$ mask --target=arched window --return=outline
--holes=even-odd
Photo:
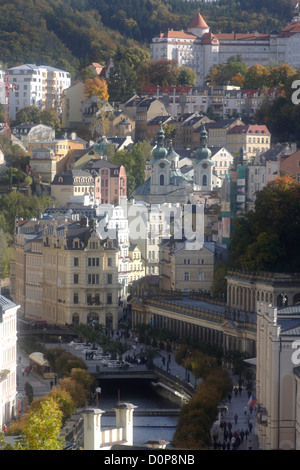
[[[160,185],[163,186],[164,184],[164,175],[162,175],[164,174],[160,175]]]
[[[207,186],[207,175],[203,175],[202,184],[202,186]]]

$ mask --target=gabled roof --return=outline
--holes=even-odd
[[[201,43],[202,45],[209,44],[219,44],[219,40],[218,39],[215,35],[210,32],[208,32],[203,35],[201,39]]]
[[[205,123],[205,126],[207,129],[212,128],[221,128],[225,129],[234,123],[237,120],[234,118],[232,119],[223,119],[217,120],[219,121]]]
[[[300,33],[300,21],[296,21],[288,25],[284,28],[282,30],[279,34],[279,37],[286,37],[291,36],[297,33]]]

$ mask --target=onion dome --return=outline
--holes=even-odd
[[[211,158],[211,151],[207,146],[207,132],[204,125],[203,126],[200,135],[200,145],[198,149],[197,149],[195,153],[196,157],[196,164],[204,160],[210,160]]]
[[[158,160],[166,158],[168,153],[167,149],[164,146],[164,139],[165,135],[163,129],[161,124],[157,134],[157,142],[156,146],[152,149],[152,154],[153,160]]]

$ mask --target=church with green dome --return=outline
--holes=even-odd
[[[209,193],[218,188],[218,178],[213,175],[213,162],[211,159],[211,151],[207,146],[207,132],[204,125],[201,130],[200,145],[196,150],[193,160],[194,171],[192,177],[183,173],[180,168],[180,156],[174,149],[171,142],[168,149],[165,146],[165,135],[161,124],[157,134],[156,145],[152,148],[151,176],[140,186],[135,190],[134,197],[135,201],[142,201],[150,203],[188,203],[191,199],[192,193]]]

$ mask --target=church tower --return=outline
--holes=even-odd
[[[212,177],[213,163],[211,159],[211,152],[207,145],[207,132],[204,125],[203,125],[200,136],[200,145],[196,152],[196,157],[194,165],[194,189],[201,191],[212,191]]]
[[[164,137],[165,135],[161,124],[157,134],[157,142],[156,146],[152,149],[152,163],[151,186],[151,194],[164,194],[168,191],[170,183],[170,170],[171,162],[168,157],[168,151],[164,145]]]

